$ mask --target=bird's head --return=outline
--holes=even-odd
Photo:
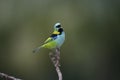
[[[60,34],[58,35],[62,34],[63,30],[63,28],[62,28],[60,23],[56,23],[54,26],[54,30],[53,34],[58,34],[56,35]]]
[[[57,31],[61,28],[61,24],[60,23],[56,23],[54,26],[54,30]]]

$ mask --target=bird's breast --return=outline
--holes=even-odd
[[[56,43],[57,41],[57,47],[61,47],[62,43],[63,44],[65,40],[65,33],[63,31],[62,34],[57,36]]]

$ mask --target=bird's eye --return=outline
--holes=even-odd
[[[57,25],[56,28],[60,28],[61,26],[62,25]]]

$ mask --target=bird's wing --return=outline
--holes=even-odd
[[[58,35],[57,32],[54,31],[53,34],[44,43],[47,43],[54,40],[57,38],[57,36]],[[58,33],[59,33],[59,32]],[[56,34],[55,34],[56,33]]]
[[[53,40],[55,40],[51,37],[50,37],[43,43],[47,43]]]

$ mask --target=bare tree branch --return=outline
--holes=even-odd
[[[54,65],[56,69],[56,71],[58,75],[59,80],[62,80],[62,71],[61,73],[59,66],[60,68],[60,61],[59,63],[60,57],[60,49],[58,48],[56,48],[55,53],[51,52],[49,54],[50,58]]]
[[[16,77],[10,76],[8,75],[0,72],[0,78],[1,78],[5,80],[21,80],[23,79],[14,78]],[[0,80],[1,80],[2,79],[0,79]]]

